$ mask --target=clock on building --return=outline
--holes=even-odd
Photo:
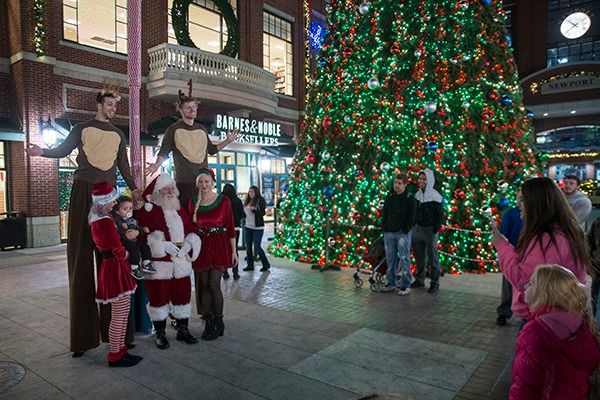
[[[562,22],[560,28],[561,33],[565,38],[570,39],[574,39],[578,38],[582,36],[587,32],[591,25],[591,19],[586,13],[582,12],[576,12],[567,16]]]

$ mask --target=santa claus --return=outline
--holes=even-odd
[[[153,265],[158,273],[146,275],[145,283],[149,298],[148,311],[156,332],[155,344],[160,350],[170,347],[165,332],[167,317],[171,314],[176,318],[177,334],[176,339],[191,344],[199,342],[188,330],[188,323],[191,312],[191,283],[192,263],[199,255],[201,243],[199,236],[195,233],[195,228],[186,210],[181,206],[178,198],[179,194],[174,181],[169,174],[162,174],[153,180],[143,193],[147,204],[135,214],[139,224],[149,229],[149,233],[144,235],[141,240],[146,241],[151,250]]]

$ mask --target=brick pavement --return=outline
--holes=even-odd
[[[517,329],[514,320],[507,328],[494,325],[500,287],[498,275],[444,276],[439,294],[431,295],[424,290],[415,290],[408,298],[389,293],[373,293],[366,286],[359,289],[353,286],[352,271],[313,272],[308,266],[273,258],[274,269],[266,273],[255,272],[243,273],[241,280],[224,282],[227,330],[225,338],[205,345],[193,346],[190,354],[175,345],[165,353],[153,348],[150,338],[141,336],[136,351],[157,365],[171,365],[177,360],[181,376],[189,376],[209,384],[197,387],[193,384],[167,386],[151,373],[146,378],[147,362],[136,372],[117,373],[119,385],[107,386],[104,380],[116,375],[104,366],[105,346],[86,353],[87,361],[78,364],[68,356],[67,299],[66,263],[62,250],[49,253],[24,253],[23,264],[19,266],[13,253],[0,254],[0,325],[11,327],[0,334],[0,361],[16,361],[25,365],[29,373],[24,380],[5,393],[0,390],[0,398],[88,398],[75,384],[82,372],[77,365],[83,365],[98,374],[103,390],[116,397],[142,388],[152,394],[151,398],[174,398],[191,390],[210,398],[210,388],[220,388],[224,394],[218,398],[355,398],[358,391],[325,383],[298,374],[300,363],[312,355],[330,351],[362,328],[482,351],[486,354],[455,399],[505,399],[510,383],[510,366]],[[66,372],[60,376],[53,375],[52,362],[60,365]],[[212,372],[210,363],[224,365],[223,371]],[[197,332],[201,329],[200,322],[194,318],[190,326]],[[281,382],[298,388],[291,395]],[[181,362],[174,355],[184,357]],[[248,373],[247,379],[238,377]],[[273,374],[279,378],[273,383]]]

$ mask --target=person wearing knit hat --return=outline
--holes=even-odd
[[[114,86],[105,85],[102,91],[96,94],[96,114],[94,119],[75,125],[62,143],[54,148],[44,149],[32,143],[25,151],[31,157],[62,158],[67,156],[77,147],[77,168],[74,173],[74,179],[71,191],[68,214],[67,257],[69,284],[69,304],[70,348],[75,358],[81,357],[86,350],[97,347],[101,340],[107,341],[110,306],[101,305],[99,315],[97,305],[94,301],[95,284],[93,244],[87,219],[92,201],[92,185],[105,181],[112,185],[116,185],[116,171],[119,170],[124,180],[132,191],[133,197],[139,198],[141,191],[137,189],[131,172],[126,149],[126,140],[123,132],[110,123],[115,116],[119,99],[119,89]],[[134,340],[132,330],[128,328],[127,344]]]
[[[166,336],[166,320],[170,313],[175,318],[177,329],[176,340],[191,344],[197,343],[198,339],[191,334],[188,328],[191,311],[191,284],[192,262],[199,256],[201,244],[200,239],[185,207],[181,207],[178,197],[179,193],[172,176],[162,173],[150,183],[143,193],[146,203],[136,214],[139,224],[147,228],[149,233],[140,234],[140,241],[148,244],[151,251],[151,261],[157,273],[145,276],[145,285],[148,293],[149,301],[147,308],[156,332],[155,345],[160,349],[167,349],[170,345]]]
[[[193,266],[195,275],[197,310],[202,315],[205,322],[205,329],[201,337],[205,340],[213,340],[224,334],[223,311],[223,295],[221,291],[221,280],[223,272],[230,266],[239,264],[236,249],[236,234],[231,203],[228,197],[213,192],[215,184],[215,175],[212,169],[206,167],[199,170],[196,180],[198,193],[187,205],[202,240],[202,245],[200,256],[194,261]]]
[[[181,204],[186,205],[196,191],[195,181],[197,169],[208,166],[208,154],[214,155],[228,145],[236,140],[239,129],[231,131],[222,142],[215,144],[209,138],[207,128],[196,122],[198,106],[196,100],[192,94],[192,79],[188,83],[189,90],[186,96],[180,89],[178,100],[176,104],[177,111],[181,114],[182,119],[169,127],[164,136],[155,162],[147,167],[147,175],[154,175],[172,152],[175,174],[175,178],[180,194]]]
[[[98,274],[96,294],[96,303],[111,304],[111,316],[109,330],[109,344],[108,363],[110,367],[132,367],[141,361],[142,357],[130,355],[125,344],[125,338],[130,307],[130,295],[135,292],[136,284],[130,273],[131,268],[127,259],[127,253],[121,242],[115,223],[110,213],[118,197],[116,190],[108,182],[101,182],[94,185],[92,191],[92,204],[88,218],[91,229],[92,238],[100,254],[102,260],[98,270]]]

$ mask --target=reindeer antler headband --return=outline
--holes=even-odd
[[[105,81],[101,90],[98,96],[98,98],[109,97],[114,97],[118,102],[121,98],[121,97],[119,93],[121,88],[121,85],[119,81],[118,84],[111,84]]]
[[[188,93],[187,97],[181,89],[180,89],[178,93],[178,99],[177,104],[181,104],[185,102],[194,101],[196,100],[192,95],[193,84],[192,79],[189,79],[188,84]]]

